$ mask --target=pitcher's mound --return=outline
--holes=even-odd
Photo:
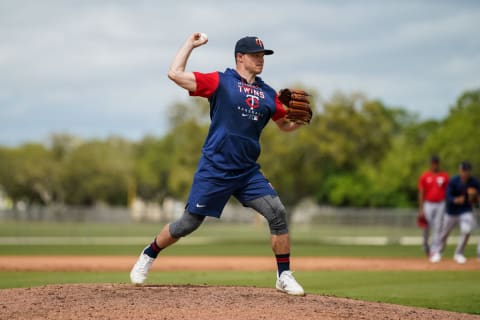
[[[73,285],[53,285],[30,288],[0,290],[0,319],[160,319],[164,320],[191,319],[197,320],[230,319],[240,320],[253,319],[297,320],[308,319],[449,319],[480,319],[480,317],[472,315],[378,303],[315,295],[311,294],[304,297],[289,296],[272,289],[249,287],[179,286],[170,286],[166,285],[137,287],[124,284],[77,284]]]

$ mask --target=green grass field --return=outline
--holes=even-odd
[[[57,223],[21,223],[9,222],[0,224],[0,255],[42,255],[46,254],[65,255],[138,255],[139,251],[158,233],[161,225],[151,224],[121,224]],[[340,256],[363,257],[422,257],[423,253],[419,245],[400,245],[397,240],[403,236],[420,236],[419,229],[412,228],[315,226],[298,226],[291,228],[292,254],[296,256]],[[268,230],[265,225],[231,225],[220,223],[207,223],[193,234],[167,250],[163,254],[175,256],[180,255],[237,255],[262,256],[271,255]],[[388,245],[349,245],[333,243],[328,239],[337,236],[360,237],[385,237],[389,239]],[[466,255],[471,256],[476,255],[473,243],[467,247]],[[14,243],[5,244],[1,242],[6,238],[14,238]],[[447,257],[452,254],[453,249],[450,245],[446,252]],[[50,243],[44,244],[34,239],[48,239]],[[104,240],[111,240],[106,244]]]
[[[480,271],[395,272],[359,271],[320,271],[299,272],[295,275],[309,293],[331,295],[373,301],[377,301],[470,313],[480,314]],[[0,256],[7,255],[137,255],[142,248],[157,232],[160,226],[143,224],[123,225],[18,223],[11,222],[0,224],[0,239],[17,239],[19,243],[0,244]],[[394,240],[404,235],[414,236],[419,234],[419,229],[412,229],[311,226],[292,228],[293,256],[417,257],[422,257],[420,246],[402,246]],[[271,255],[266,226],[232,225],[212,223],[204,226],[187,240],[165,251],[165,255]],[[128,283],[128,274],[123,272],[0,272],[0,288],[29,287],[49,284],[72,283]],[[270,272],[178,272],[155,272],[150,275],[149,282],[159,284],[198,284],[273,287],[274,277]],[[324,238],[335,235],[348,236],[388,236],[392,241],[384,245],[351,245],[331,244]],[[81,242],[86,239],[121,239],[120,244],[75,244],[77,239]],[[31,244],[28,239],[49,239],[53,244]],[[472,243],[467,249],[467,255],[472,257],[475,253],[475,247]],[[68,244],[55,243],[55,239],[68,240]],[[453,247],[449,246],[445,255],[452,255]]]

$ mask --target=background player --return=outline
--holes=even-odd
[[[480,190],[480,184],[477,179],[471,176],[472,165],[468,162],[464,161],[460,164],[459,171],[459,175],[453,177],[448,183],[446,195],[447,209],[439,241],[432,246],[432,251],[431,262],[436,263],[441,260],[441,255],[446,245],[448,237],[453,228],[458,224],[460,225],[460,238],[457,246],[455,250],[454,259],[458,264],[464,264],[467,260],[464,255],[464,250],[470,235],[475,226],[475,219],[473,213],[473,204],[478,201],[478,194]]]
[[[276,289],[294,295],[304,295],[304,289],[297,283],[290,270],[290,242],[285,209],[276,192],[260,171],[256,161],[260,153],[259,137],[265,125],[272,119],[282,131],[292,131],[302,126],[288,120],[286,116],[287,112],[278,99],[277,93],[258,76],[263,70],[265,55],[273,54],[272,50],[264,49],[263,43],[258,37],[244,37],[236,42],[235,53],[236,68],[222,72],[202,73],[185,71],[187,61],[193,49],[207,43],[208,39],[200,33],[195,33],[187,39],[174,58],[169,71],[169,78],[192,95],[204,97],[209,100],[211,122],[208,134],[202,150],[202,154],[196,171],[185,211],[181,218],[165,226],[150,245],[145,248],[130,273],[131,281],[137,284],[143,283],[146,279],[148,271],[160,251],[197,229],[207,216],[219,217],[230,196],[234,196],[243,204],[256,210],[266,218],[270,227],[272,249],[275,254],[278,267]]]
[[[445,209],[445,195],[449,178],[447,173],[440,170],[440,160],[438,156],[431,156],[430,169],[426,171],[419,177],[418,184],[418,201],[419,205],[418,218],[427,220],[423,230],[423,249],[427,256],[430,254],[430,246],[429,242],[430,230],[432,233],[432,243],[438,242],[440,235]]]

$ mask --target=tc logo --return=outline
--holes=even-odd
[[[249,107],[252,108],[258,108],[259,106],[259,97],[258,97],[254,95],[247,94],[246,96],[247,96],[246,102]]]
[[[264,48],[263,41],[258,38],[256,38],[256,44],[263,49]]]
[[[444,177],[437,177],[436,181],[438,185],[438,186],[442,186],[443,185],[445,181]]]

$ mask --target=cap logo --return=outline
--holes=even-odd
[[[258,38],[256,38],[256,40],[255,40],[257,45],[263,49],[264,48],[263,41]]]

